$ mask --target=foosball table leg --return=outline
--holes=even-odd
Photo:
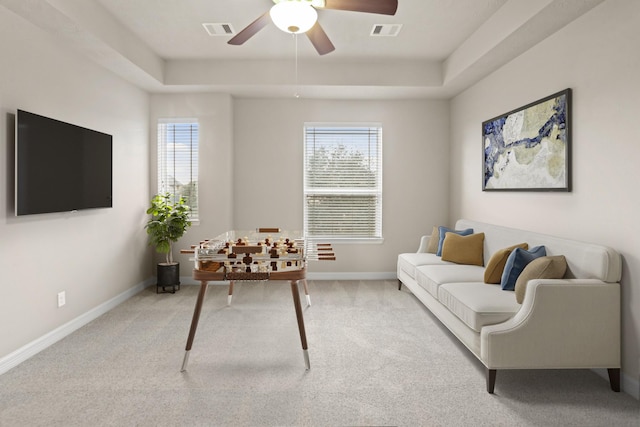
[[[310,368],[310,363],[309,359],[305,328],[299,292],[296,280],[291,280],[291,287],[294,305],[296,313],[297,320],[301,341],[303,352],[305,367],[308,371]]]
[[[301,281],[303,282],[303,286],[306,298],[308,308],[310,306],[311,306],[310,298],[307,281],[308,280],[304,279]]]
[[[228,295],[227,302],[227,306],[230,306],[231,304],[233,293],[234,281],[232,280],[229,285]]]
[[[200,288],[195,306],[191,325],[185,349],[185,353],[181,369],[181,372],[187,371],[186,370],[189,358],[190,350],[191,350],[199,320],[200,315],[208,284],[208,281],[201,281]]]

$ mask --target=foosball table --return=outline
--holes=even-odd
[[[300,232],[291,232],[283,231],[278,228],[259,228],[255,230],[234,230],[226,232],[212,239],[203,240],[189,249],[181,250],[181,253],[194,254],[193,278],[201,283],[188,336],[181,370],[185,371],[187,366],[208,285],[211,281],[229,281],[229,291],[226,304],[231,305],[233,293],[233,286],[236,281],[290,281],[291,288],[306,369],[310,369],[310,364],[303,315],[298,286],[298,282],[303,282],[307,305],[311,304],[306,278],[307,261],[316,260],[335,260],[335,254],[330,244],[317,242],[304,238]]]

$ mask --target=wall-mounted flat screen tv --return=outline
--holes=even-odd
[[[112,136],[107,134],[24,111],[18,109],[16,117],[15,208],[16,215],[25,215],[58,212],[66,212],[84,209],[112,207]]]

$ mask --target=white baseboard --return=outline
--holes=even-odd
[[[394,280],[398,278],[396,272],[331,272],[327,273],[317,272],[312,272],[307,275],[308,280],[324,280],[328,281],[333,280]]]
[[[626,393],[634,397],[635,399],[640,400],[640,380],[635,380],[631,377],[622,373],[621,376],[621,389]]]
[[[40,352],[95,319],[109,311],[150,285],[155,283],[155,278],[149,278],[83,314],[57,328],[0,359],[0,375],[6,372]]]

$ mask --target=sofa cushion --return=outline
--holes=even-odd
[[[434,226],[429,240],[427,246],[426,251],[429,253],[436,254],[438,249],[439,237],[439,231],[437,226]]]
[[[446,265],[425,265],[416,267],[416,275],[415,279],[417,283],[434,297],[438,299],[438,289],[440,285],[455,282],[476,282],[482,280],[483,268],[478,266],[470,265],[461,265],[449,263]]]
[[[442,226],[438,227],[439,234],[439,238],[438,247],[436,255],[441,256],[442,254],[442,248],[447,232],[451,232],[460,235],[468,235],[473,233],[473,229],[471,228],[460,230],[449,229],[449,228]]]
[[[442,260],[441,258],[431,253],[406,253],[398,255],[398,269],[415,279],[416,267],[422,265],[439,264],[437,265],[448,264],[454,265],[453,264]]]
[[[514,249],[508,258],[503,273],[500,284],[503,290],[515,290],[515,283],[518,277],[527,265],[528,264],[535,259],[546,255],[546,250],[544,246],[536,246],[530,250],[526,250],[519,248]]]
[[[506,261],[513,250],[519,247],[525,250],[529,248],[527,243],[522,243],[498,250],[493,254],[487,263],[484,276],[484,282],[488,284],[500,284]]]
[[[559,279],[563,278],[566,271],[567,265],[565,257],[561,255],[557,256],[546,256],[535,259],[526,266],[516,281],[515,289],[516,301],[521,305],[524,298],[527,284],[529,280],[538,279]]]
[[[501,248],[521,242],[527,242],[530,247],[545,245],[548,255],[562,255],[566,257],[567,263],[567,271],[564,278],[588,278],[599,279],[606,282],[620,282],[622,273],[622,257],[618,252],[610,247],[552,236],[529,231],[516,229],[464,219],[459,219],[455,225],[455,229],[473,228],[475,232],[485,232],[486,236],[485,243],[485,253],[489,255]]]
[[[488,285],[481,281],[473,283],[447,283],[440,286],[438,290],[438,299],[444,305],[470,328],[479,333],[483,326],[501,323],[511,318],[522,307],[514,300],[512,293],[502,292],[499,285]]]
[[[453,262],[459,264],[465,264],[483,266],[484,262],[483,253],[484,237],[484,233],[478,233],[465,236],[459,235],[455,233],[447,232],[443,241],[442,256],[442,260]]]

